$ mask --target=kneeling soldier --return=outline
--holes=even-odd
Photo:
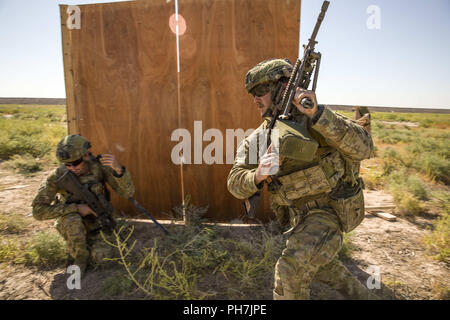
[[[114,221],[113,214],[114,210],[109,201],[109,194],[106,186],[107,182],[119,196],[128,198],[134,195],[134,186],[130,174],[126,168],[118,163],[114,155],[105,154],[100,157],[95,158],[87,151],[91,146],[90,142],[79,135],[68,135],[59,142],[57,147],[56,156],[62,164],[42,183],[32,204],[33,210],[33,217],[38,220],[56,219],[56,228],[66,241],[70,264],[78,265],[83,275],[89,262],[101,263],[103,259],[111,256],[112,248],[103,241],[99,231],[108,231],[102,223],[98,212],[96,212],[78,197],[61,187],[59,180],[65,173],[73,174],[81,184],[89,190],[108,212],[110,216],[110,221]]]

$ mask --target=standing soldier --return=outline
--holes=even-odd
[[[84,204],[67,192],[59,187],[57,180],[68,170],[77,176],[79,181],[83,185],[87,185],[89,189],[112,213],[113,209],[109,201],[109,194],[106,188],[106,182],[121,196],[128,198],[134,194],[134,186],[129,171],[118,163],[114,155],[105,154],[101,156],[99,160],[95,158],[87,151],[91,146],[90,142],[79,135],[68,135],[59,142],[56,151],[56,156],[62,164],[42,183],[32,204],[33,210],[33,217],[38,220],[56,219],[56,228],[66,241],[70,264],[78,265],[83,275],[89,262],[100,263],[112,254],[112,248],[104,242],[100,234],[102,227],[97,214],[88,205]]]
[[[293,101],[292,119],[309,133],[318,145],[311,161],[298,160],[287,157],[281,152],[278,156],[270,146],[260,158],[257,141],[268,124],[274,110],[273,98],[278,88],[284,88],[293,69],[291,64],[282,59],[269,59],[258,64],[247,73],[245,84],[247,91],[253,95],[253,100],[264,120],[260,127],[239,144],[234,165],[229,174],[227,181],[228,190],[238,199],[247,199],[262,189],[265,181],[271,194],[270,205],[281,225],[291,227],[286,233],[288,237],[285,248],[275,267],[274,299],[310,299],[310,285],[313,279],[324,283],[353,299],[375,299],[376,297],[352,275],[337,257],[343,242],[343,232],[348,232],[360,224],[364,216],[363,182],[359,175],[360,161],[369,157],[373,147],[372,139],[369,133],[356,123],[335,113],[322,105],[318,105],[315,92],[298,88]],[[313,103],[313,108],[307,110],[299,102],[308,97]],[[251,155],[255,149],[257,155]]]

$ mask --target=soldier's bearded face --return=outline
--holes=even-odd
[[[271,105],[272,104],[271,97],[271,92],[268,93],[260,97],[256,96],[255,95],[253,100],[256,105],[261,116],[265,115],[264,114]]]

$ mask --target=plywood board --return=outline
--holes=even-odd
[[[163,214],[182,201],[181,175],[184,181],[184,193],[192,195],[192,202],[198,206],[210,205],[209,216],[213,221],[228,221],[243,216],[242,203],[230,195],[226,188],[226,178],[231,167],[225,158],[226,140],[223,141],[224,148],[223,164],[205,164],[202,159],[199,164],[184,164],[182,173],[179,165],[174,164],[171,158],[172,149],[178,143],[170,138],[175,129],[184,128],[192,134],[192,155],[194,155],[194,121],[201,121],[202,133],[213,128],[222,132],[224,139],[226,129],[240,129],[257,128],[261,120],[243,86],[245,73],[254,65],[264,59],[275,57],[288,57],[295,61],[298,52],[299,1],[283,0],[225,0],[219,1],[197,0],[179,1],[179,13],[186,22],[186,32],[179,37],[180,59],[180,73],[177,72],[177,39],[169,26],[169,19],[175,13],[174,1],[145,1],[81,5],[81,29],[63,30],[63,40],[68,39],[64,48],[68,114],[74,114],[76,124],[68,126],[70,133],[80,133],[92,142],[94,153],[114,153],[131,172],[136,188],[136,197],[156,218],[165,218]],[[129,214],[137,213],[124,201],[113,196],[114,206]],[[272,217],[266,196],[257,218],[264,220]],[[61,20],[63,29],[66,7],[61,5]],[[200,141],[202,151],[210,143]],[[234,150],[238,144],[234,141]]]
[[[184,167],[185,194],[191,194],[193,202],[202,206],[209,205],[209,217],[219,221],[227,221],[242,217],[244,213],[242,201],[235,198],[227,191],[226,180],[232,165],[227,163],[226,146],[227,141],[226,130],[257,128],[261,122],[261,118],[253,103],[253,99],[244,89],[244,80],[246,72],[260,61],[274,57],[288,57],[294,62],[298,51],[299,9],[299,1],[261,0],[217,1],[192,0],[180,2],[179,12],[186,22],[186,31],[180,38],[181,64],[181,87],[182,123],[190,132],[194,132],[194,121],[201,121],[203,135],[209,129],[218,129],[222,134],[223,155],[220,163],[206,164],[203,158],[201,164],[189,164]],[[268,195],[264,194],[262,203],[256,217],[265,221],[273,216],[268,205]],[[227,140],[232,150],[236,150],[238,141]],[[206,151],[207,146],[214,141],[203,141],[201,150]]]
[[[87,5],[80,6],[81,12],[81,30],[71,29],[71,41],[75,104],[70,107],[76,110],[79,133],[89,138],[93,146],[93,153],[113,153],[131,172],[136,189],[136,198],[156,217],[161,217],[161,212],[170,210],[172,205],[181,203],[179,168],[170,161],[170,146],[166,143],[172,131],[178,127],[176,84],[176,54],[174,37],[169,28],[161,28],[167,25],[167,20],[173,10],[173,6],[162,1],[134,3],[130,2]],[[125,201],[113,196],[113,204],[125,213],[137,212]]]

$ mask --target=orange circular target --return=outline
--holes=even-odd
[[[175,35],[177,32],[177,25],[178,27],[178,33],[179,35],[183,35],[187,29],[186,22],[182,15],[174,13],[171,16],[169,19],[169,25],[171,30]]]

